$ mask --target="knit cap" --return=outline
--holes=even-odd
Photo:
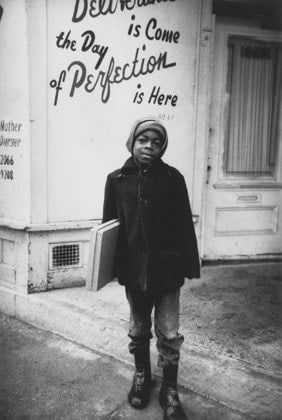
[[[165,128],[159,120],[151,117],[147,117],[139,120],[135,122],[132,128],[128,139],[126,143],[126,146],[129,152],[132,153],[133,148],[136,138],[140,135],[149,130],[154,131],[159,135],[161,140],[162,140],[162,144],[160,152],[160,157],[163,155],[167,147],[168,141],[167,132]]]

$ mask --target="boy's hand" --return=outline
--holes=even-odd
[[[195,279],[200,279],[201,275],[200,277],[200,272],[196,273],[190,274],[186,277],[190,280]]]

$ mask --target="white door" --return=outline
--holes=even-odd
[[[281,33],[227,24],[222,20],[217,20],[215,27],[213,81],[210,138],[206,187],[204,229],[203,233],[204,241],[204,259],[259,258],[278,256],[282,251],[282,195],[281,122],[282,109],[281,92],[282,54]]]

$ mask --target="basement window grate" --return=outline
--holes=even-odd
[[[50,263],[51,269],[62,268],[68,268],[81,266],[81,243],[66,243],[62,244],[51,245],[51,254],[50,252],[51,259]]]

